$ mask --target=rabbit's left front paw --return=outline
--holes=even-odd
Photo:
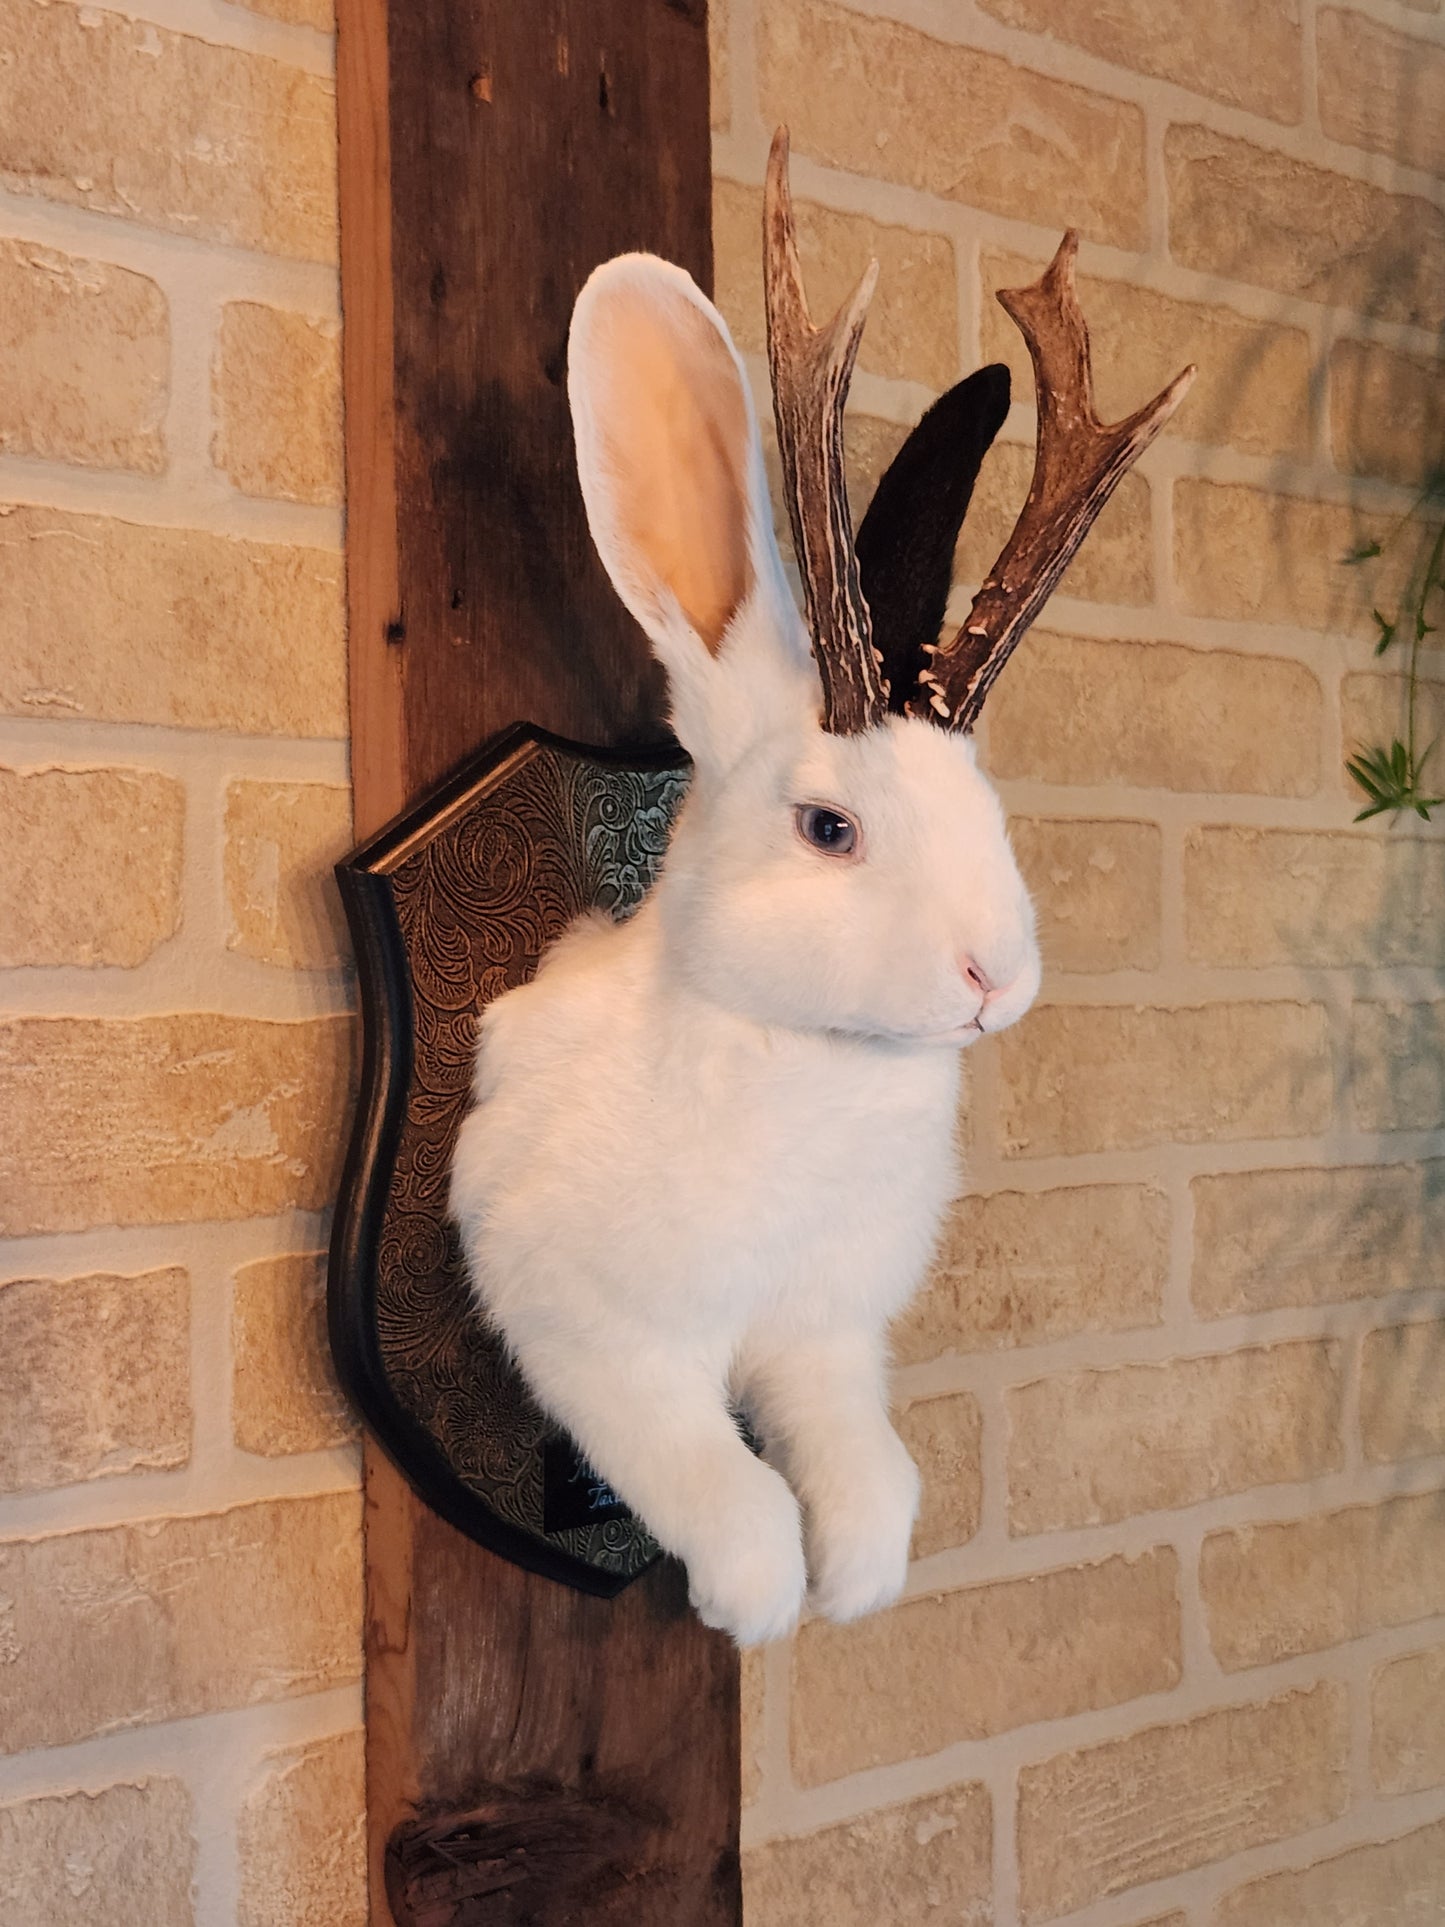
[[[866,1488],[852,1492],[847,1503],[826,1515],[815,1514],[810,1521],[809,1546],[810,1585],[809,1603],[813,1610],[834,1621],[855,1620],[896,1600],[905,1583],[919,1492],[919,1476],[902,1445],[889,1465],[877,1467]]]
[[[690,1549],[686,1558],[691,1601],[706,1625],[729,1633],[740,1647],[759,1645],[785,1636],[793,1630],[802,1607],[806,1581],[800,1519],[795,1498],[781,1478],[763,1466],[750,1464],[739,1502],[727,1509],[715,1505],[715,1530]]]

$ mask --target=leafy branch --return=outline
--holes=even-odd
[[[1402,628],[1409,636],[1408,700],[1405,740],[1396,737],[1388,746],[1363,747],[1347,760],[1345,767],[1368,801],[1355,817],[1357,823],[1384,813],[1412,811],[1427,821],[1433,808],[1445,807],[1445,796],[1426,793],[1425,772],[1439,738],[1419,750],[1416,729],[1419,654],[1426,637],[1435,632],[1426,615],[1434,592],[1445,587],[1445,470],[1445,466],[1430,474],[1415,501],[1383,539],[1366,540],[1343,559],[1348,566],[1360,566],[1384,554],[1406,528],[1419,529],[1419,553],[1394,615],[1388,618],[1376,606],[1371,613],[1377,628],[1376,658],[1383,656],[1400,641]]]

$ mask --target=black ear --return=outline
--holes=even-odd
[[[1010,409],[1009,369],[999,363],[979,370],[937,399],[910,433],[882,478],[858,532],[855,543],[863,590],[871,613],[874,646],[879,650],[890,686],[890,709],[899,714],[915,693],[925,645],[936,643],[945,615],[957,539],[982,461]]]

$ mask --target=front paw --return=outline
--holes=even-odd
[[[806,1576],[800,1516],[793,1496],[783,1481],[770,1472],[767,1486],[759,1486],[746,1504],[735,1507],[686,1557],[691,1602],[705,1625],[727,1632],[743,1648],[787,1636],[797,1624],[805,1594]]]
[[[871,1468],[868,1479],[857,1481],[845,1500],[825,1512],[815,1511],[809,1523],[809,1561],[812,1580],[808,1598],[813,1610],[834,1621],[851,1621],[889,1605],[899,1596],[907,1578],[912,1531],[919,1501],[919,1475],[905,1449],[897,1442],[897,1453],[889,1452],[886,1461]]]

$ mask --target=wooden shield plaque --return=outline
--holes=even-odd
[[[460,1530],[520,1565],[596,1594],[613,1595],[660,1556],[654,1540],[585,1465],[569,1439],[541,1414],[471,1298],[447,1201],[453,1147],[469,1100],[477,1018],[486,1001],[531,977],[544,948],[589,907],[627,916],[652,882],[689,775],[682,752],[634,756],[589,750],[523,727],[505,734],[336,868],[358,960],[364,1031],[362,1089],[332,1237],[328,1298],[331,1345],[343,1385],[381,1443],[427,1504]]]

